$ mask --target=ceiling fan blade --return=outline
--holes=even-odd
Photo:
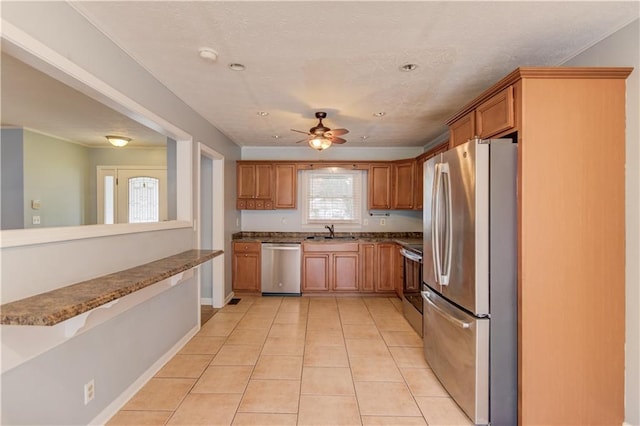
[[[312,135],[310,133],[303,131],[293,129],[289,129],[292,131],[308,135]]]
[[[343,144],[347,141],[345,139],[338,137],[330,137],[328,138],[332,143],[339,144]]]
[[[338,129],[333,129],[326,132],[325,131],[325,136],[330,137],[334,136],[338,136],[343,135],[348,133],[350,132],[346,129],[342,128]]]

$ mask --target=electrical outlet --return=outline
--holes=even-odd
[[[93,378],[89,382],[84,385],[84,404],[86,405],[95,398],[95,383]]]
[[[40,216],[32,216],[32,224],[37,225],[41,224],[41,220]]]
[[[386,220],[385,218],[381,218],[380,221],[380,226],[385,226],[386,224]]]

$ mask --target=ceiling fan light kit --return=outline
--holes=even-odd
[[[319,120],[317,125],[311,128],[308,132],[292,129],[290,130],[308,135],[309,137],[296,142],[297,143],[307,141],[310,147],[319,151],[325,150],[333,144],[342,144],[346,142],[346,140],[337,136],[346,134],[350,131],[346,129],[335,129],[333,130],[323,125],[322,120],[327,116],[326,112],[316,112],[315,117]]]
[[[309,141],[309,145],[310,147],[319,151],[322,151],[328,148],[333,144],[330,140],[323,137],[316,137],[310,140]]]

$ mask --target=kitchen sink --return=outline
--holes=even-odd
[[[325,236],[308,236],[307,235],[306,240],[319,240],[323,241],[330,240],[354,240],[357,238],[354,236],[339,236],[335,237]]]

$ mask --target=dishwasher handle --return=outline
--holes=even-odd
[[[263,249],[276,250],[284,250],[297,251],[301,249],[300,244],[286,244],[288,245],[281,244],[267,243],[263,243],[262,246]]]

